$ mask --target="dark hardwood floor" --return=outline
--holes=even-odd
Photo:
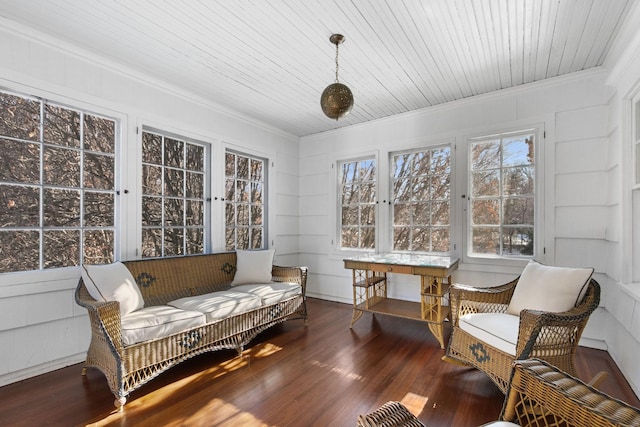
[[[81,376],[82,365],[76,365],[0,388],[0,426],[260,426],[354,426],[358,415],[372,411],[388,400],[400,400],[428,426],[476,426],[498,418],[504,397],[485,375],[475,370],[442,362],[443,351],[424,323],[410,320],[366,314],[350,330],[351,306],[317,299],[308,299],[309,324],[306,328],[300,320],[287,322],[261,334],[240,357],[233,351],[222,351],[199,356],[168,371],[131,394],[123,413],[114,413],[113,399],[103,375],[98,370],[90,370],[85,378]],[[609,375],[600,388],[609,394],[637,406],[639,402],[607,353],[599,350],[580,348],[577,361],[580,377],[587,381],[600,370],[608,371]]]

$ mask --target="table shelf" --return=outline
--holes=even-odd
[[[421,304],[418,302],[414,302],[388,298],[379,298],[372,304],[370,303],[368,309],[364,303],[358,304],[355,308],[362,311],[387,315],[422,321],[421,312]]]

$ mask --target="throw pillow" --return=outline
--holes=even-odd
[[[143,297],[133,277],[130,272],[124,264],[120,262],[102,265],[82,265],[82,275],[83,281],[90,295],[97,301],[118,301],[120,304],[120,311],[122,316],[144,307],[144,302]]]
[[[236,271],[231,285],[256,284],[262,284],[271,282],[272,276],[271,274],[275,249],[269,249],[267,250],[236,250],[237,258]]]
[[[564,312],[576,306],[581,300],[586,292],[588,284],[594,270],[590,268],[570,268],[547,266],[531,260],[523,271],[515,288],[514,293],[507,309],[507,313],[517,315],[524,309],[528,309],[552,312]]]

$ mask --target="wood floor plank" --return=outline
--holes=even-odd
[[[354,426],[358,415],[370,412],[389,400],[401,401],[428,426],[476,426],[498,418],[504,397],[493,383],[480,371],[440,361],[443,351],[424,323],[407,319],[366,314],[350,330],[351,306],[317,299],[308,299],[309,325],[305,328],[302,321],[291,321],[268,330],[257,337],[240,357],[233,351],[221,351],[196,357],[170,370],[131,394],[123,413],[113,413],[113,397],[102,374],[90,368],[86,377],[81,376],[82,365],[72,366],[0,388],[0,425],[21,426],[49,425],[60,426]],[[637,406],[639,402],[607,352],[580,347],[577,357],[577,367],[580,378],[587,381],[600,370],[608,370],[609,376],[599,388],[611,395]]]

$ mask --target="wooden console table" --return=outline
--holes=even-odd
[[[442,349],[444,349],[444,322],[450,312],[449,306],[443,306],[442,301],[451,283],[451,273],[457,269],[458,259],[448,257],[405,254],[376,254],[343,259],[345,268],[352,270],[353,286],[353,314],[350,327],[362,316],[363,312],[370,312],[397,316],[426,322],[430,330],[439,342]],[[387,298],[387,273],[409,274],[421,276],[421,303]]]

